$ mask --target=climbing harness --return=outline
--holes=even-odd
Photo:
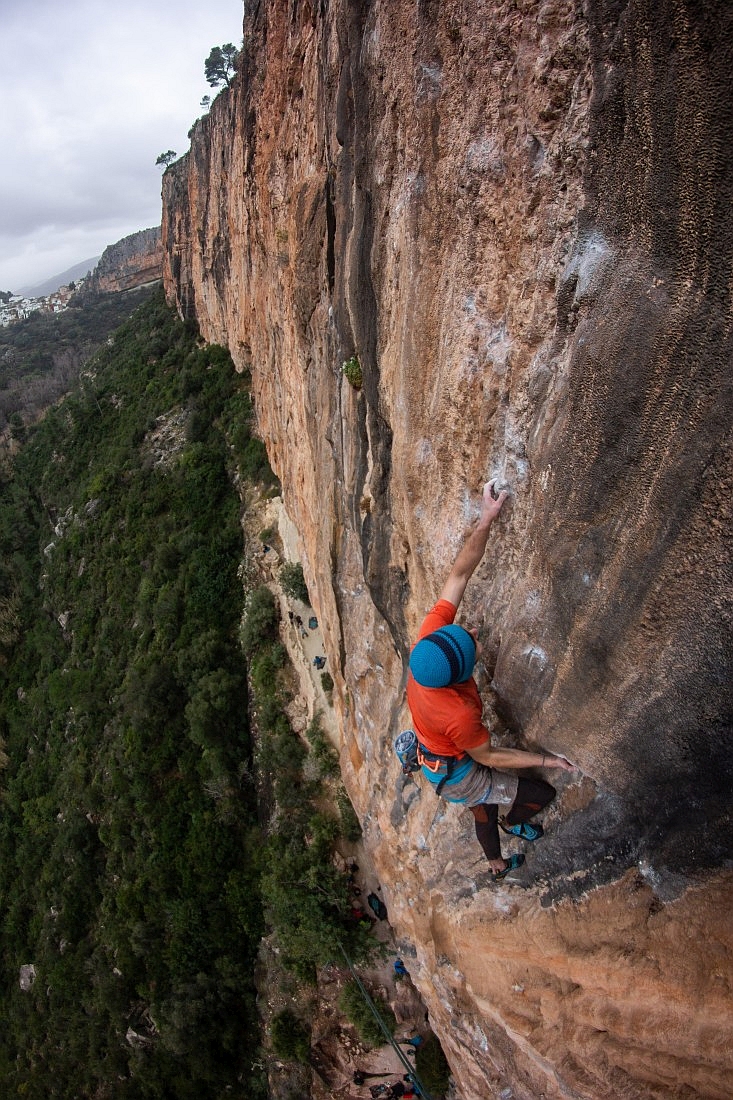
[[[432,753],[419,742],[415,733],[411,728],[400,733],[394,742],[394,749],[402,765],[403,774],[408,775],[413,773],[423,767],[436,774],[442,767],[446,767],[446,774],[440,780],[435,788],[436,795],[440,795],[443,787],[451,778],[455,765],[464,757],[446,756]]]
[[[422,767],[426,768],[431,772],[436,773],[444,766],[446,769],[446,773],[440,780],[435,788],[435,794],[439,796],[444,786],[451,778],[456,764],[462,758],[451,756],[443,756],[429,752],[425,747],[418,743],[418,759]]]

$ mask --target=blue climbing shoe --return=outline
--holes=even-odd
[[[532,824],[527,822],[511,826],[500,825],[504,832],[530,842],[536,841],[544,835],[544,830],[541,824]]]
[[[510,872],[519,868],[525,861],[525,856],[522,854],[513,854],[507,862],[507,865],[505,869],[499,872],[493,873],[492,878],[495,882],[500,880],[507,876]]]

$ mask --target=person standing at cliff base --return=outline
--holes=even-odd
[[[498,827],[529,842],[543,836],[542,826],[530,820],[553,800],[556,790],[542,778],[518,777],[504,770],[540,767],[573,771],[573,765],[558,755],[492,747],[489,731],[482,721],[482,704],[472,672],[480,651],[476,630],[467,630],[453,622],[468,582],[483,556],[492,524],[509,494],[504,490],[494,496],[495,481],[484,484],[480,517],[457,556],[437,602],[425,617],[410,655],[407,688],[407,699],[419,744],[418,757],[424,775],[446,801],[465,804],[474,815],[476,835],[497,881],[524,862],[524,855],[513,855],[508,861],[502,857]]]

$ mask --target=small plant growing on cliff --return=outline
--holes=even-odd
[[[352,355],[349,359],[343,362],[341,369],[348,382],[356,389],[360,389],[363,381],[361,366],[357,355]]]
[[[336,800],[338,806],[341,824],[341,835],[348,841],[352,843],[358,842],[362,836],[362,832],[359,820],[347,793],[343,785],[338,791]]]
[[[178,154],[174,151],[169,149],[169,150],[160,154],[156,160],[156,166],[162,166],[165,170],[176,158]]]
[[[279,617],[274,596],[266,586],[262,585],[249,594],[246,603],[244,620],[240,632],[240,637],[243,649],[247,655],[252,655],[263,643],[277,641],[277,629]]]
[[[333,777],[339,774],[339,763],[338,756],[323,730],[320,721],[319,714],[315,715],[306,732],[306,737],[311,747],[311,753],[318,767],[318,773],[321,778]]]

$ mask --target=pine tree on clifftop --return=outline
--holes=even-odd
[[[208,83],[214,88],[224,84],[229,88],[236,70],[237,48],[231,43],[213,47],[205,62],[205,75]]]

